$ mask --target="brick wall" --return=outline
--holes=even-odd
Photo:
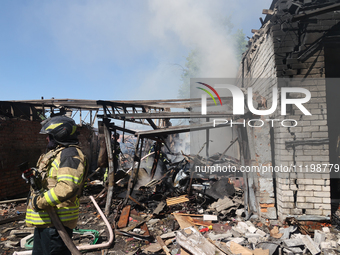
[[[272,90],[273,85],[278,86],[279,92],[281,87],[287,86],[305,88],[311,92],[311,100],[303,106],[311,112],[311,116],[304,115],[299,109],[294,106],[287,110],[287,116],[280,116],[280,97],[277,110],[272,116],[258,116],[263,120],[270,118],[275,119],[293,119],[299,123],[296,127],[289,128],[278,125],[271,129],[267,123],[261,128],[247,128],[248,142],[252,165],[301,166],[330,163],[328,139],[329,135],[327,115],[324,45],[319,43],[322,35],[332,35],[333,31],[339,30],[340,13],[332,12],[312,17],[316,20],[301,22],[290,22],[289,17],[293,16],[288,11],[286,1],[277,1],[275,13],[272,17],[250,40],[248,44],[248,50],[245,54],[239,70],[238,78],[244,77],[238,86],[246,88],[252,87],[258,98],[263,98],[267,100],[267,109],[271,108]],[[331,216],[331,196],[330,175],[326,169],[326,173],[281,173],[249,174],[251,181],[255,183],[254,189],[258,213],[265,218],[275,218],[277,213],[282,220],[288,215],[300,215]],[[290,98],[301,97],[301,94],[289,93]],[[254,107],[256,108],[256,97],[254,97]],[[276,210],[272,205],[276,204]]]
[[[23,162],[28,161],[30,166],[35,166],[36,162],[41,154],[44,153],[47,145],[46,136],[39,134],[41,127],[40,122],[16,119],[0,118],[0,198],[1,200],[21,196],[29,190],[29,186],[21,177],[21,172],[18,168],[18,165]],[[79,139],[81,148],[85,154],[90,155],[90,145],[92,130],[86,127],[77,128],[80,132]]]
[[[273,43],[273,39],[270,33],[270,23],[267,23],[259,32],[254,35],[250,42],[251,47],[245,56],[240,68],[239,76],[243,76],[243,84],[237,85],[245,88],[252,87],[253,93],[257,93],[261,97],[266,98],[268,107],[272,105],[272,87],[277,84],[274,47]],[[258,211],[261,217],[269,219],[276,219],[277,215],[275,206],[275,197],[272,173],[267,173],[260,176],[255,173],[248,173],[249,187],[256,187],[255,189],[251,188],[255,196],[255,200],[250,196],[250,200],[253,205],[251,207]],[[247,131],[249,150],[251,160],[248,162],[253,166],[259,166],[261,165],[272,166],[272,160],[270,138],[270,124],[264,119],[268,119],[268,116],[261,116],[261,120],[266,124],[261,128],[252,128],[246,127]],[[254,106],[256,109],[256,102]]]
[[[13,197],[28,191],[29,187],[21,177],[21,172],[18,168],[18,165],[23,162],[28,161],[30,166],[34,166],[41,153],[43,153],[46,146],[46,137],[38,134],[41,128],[40,123],[23,120],[11,119],[6,119],[2,118],[0,121],[0,172],[1,176],[0,181],[0,197],[1,199]]]

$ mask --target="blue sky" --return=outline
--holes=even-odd
[[[155,0],[120,0],[89,0],[29,1],[18,0],[14,1],[0,1],[0,85],[1,89],[0,100],[21,100],[60,98],[108,100],[163,99],[176,98],[180,84],[181,69],[179,65],[184,66],[186,57],[192,48],[198,48],[203,54],[205,60],[201,67],[201,77],[234,77],[238,65],[230,38],[225,34],[220,26],[219,17],[231,15],[235,29],[240,28],[250,37],[252,28],[258,29],[260,25],[259,17],[264,17],[261,10],[270,8],[271,0]]]

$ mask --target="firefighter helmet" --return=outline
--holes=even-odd
[[[40,132],[40,134],[48,134],[52,136],[57,143],[64,145],[78,144],[76,128],[77,128],[75,121],[71,118],[64,116],[54,116],[56,117],[49,118],[41,122],[42,128]]]

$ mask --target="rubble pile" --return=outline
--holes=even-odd
[[[243,181],[241,177],[229,176],[229,177],[198,173],[193,174],[190,163],[209,164],[219,163],[233,164],[237,167],[239,163],[235,159],[219,154],[206,160],[198,156],[192,156],[184,155],[183,159],[174,163],[169,163],[160,177],[150,180],[148,171],[141,168],[138,175],[138,181],[136,186],[129,195],[128,187],[131,171],[125,170],[120,170],[116,173],[113,199],[110,204],[110,213],[106,216],[109,226],[104,223],[102,215],[88,197],[95,196],[94,200],[102,209],[107,204],[107,185],[98,171],[88,183],[81,200],[79,221],[73,235],[73,240],[77,247],[88,246],[105,243],[112,238],[109,229],[114,231],[114,243],[105,249],[90,249],[82,252],[88,254],[192,254],[196,255],[235,254],[260,255],[287,254],[337,254],[340,250],[340,233],[335,225],[331,225],[328,221],[311,228],[311,224],[299,221],[293,217],[287,218],[284,222],[262,219],[255,215],[246,216],[246,208],[244,204],[244,192],[242,188]],[[32,249],[33,235],[33,229],[26,227],[24,222],[26,207],[25,201],[21,200],[9,202],[3,201],[0,205],[0,246],[1,254],[25,254]]]

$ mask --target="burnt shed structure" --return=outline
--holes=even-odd
[[[278,217],[283,220],[286,216],[313,219],[329,219],[333,211],[337,209],[340,197],[340,184],[338,174],[335,168],[331,168],[331,164],[339,164],[338,157],[338,144],[340,132],[340,99],[340,85],[335,78],[340,78],[340,1],[322,0],[302,0],[296,1],[274,0],[269,10],[263,10],[263,14],[267,14],[265,20],[260,19],[262,24],[261,29],[251,31],[255,34],[248,42],[248,49],[243,55],[238,75],[238,86],[246,89],[251,86],[257,97],[253,98],[254,107],[258,109],[269,109],[273,103],[273,87],[277,87],[279,92],[284,87],[296,87],[308,89],[312,97],[304,106],[312,115],[303,114],[299,108],[294,105],[287,107],[287,114],[283,116],[280,108],[281,97],[278,93],[278,109],[271,116],[256,116],[264,121],[268,119],[288,119],[296,121],[297,125],[290,127],[279,125],[273,127],[268,122],[260,129],[246,127],[241,133],[242,139],[248,145],[243,152],[245,159],[250,165],[285,166],[296,167],[298,171],[291,173],[274,172],[258,174],[248,174],[249,182],[249,210],[258,213],[265,218],[274,219]],[[288,93],[287,98],[297,98],[306,96],[296,93]],[[308,171],[306,166],[315,166],[319,164],[324,167]]]

